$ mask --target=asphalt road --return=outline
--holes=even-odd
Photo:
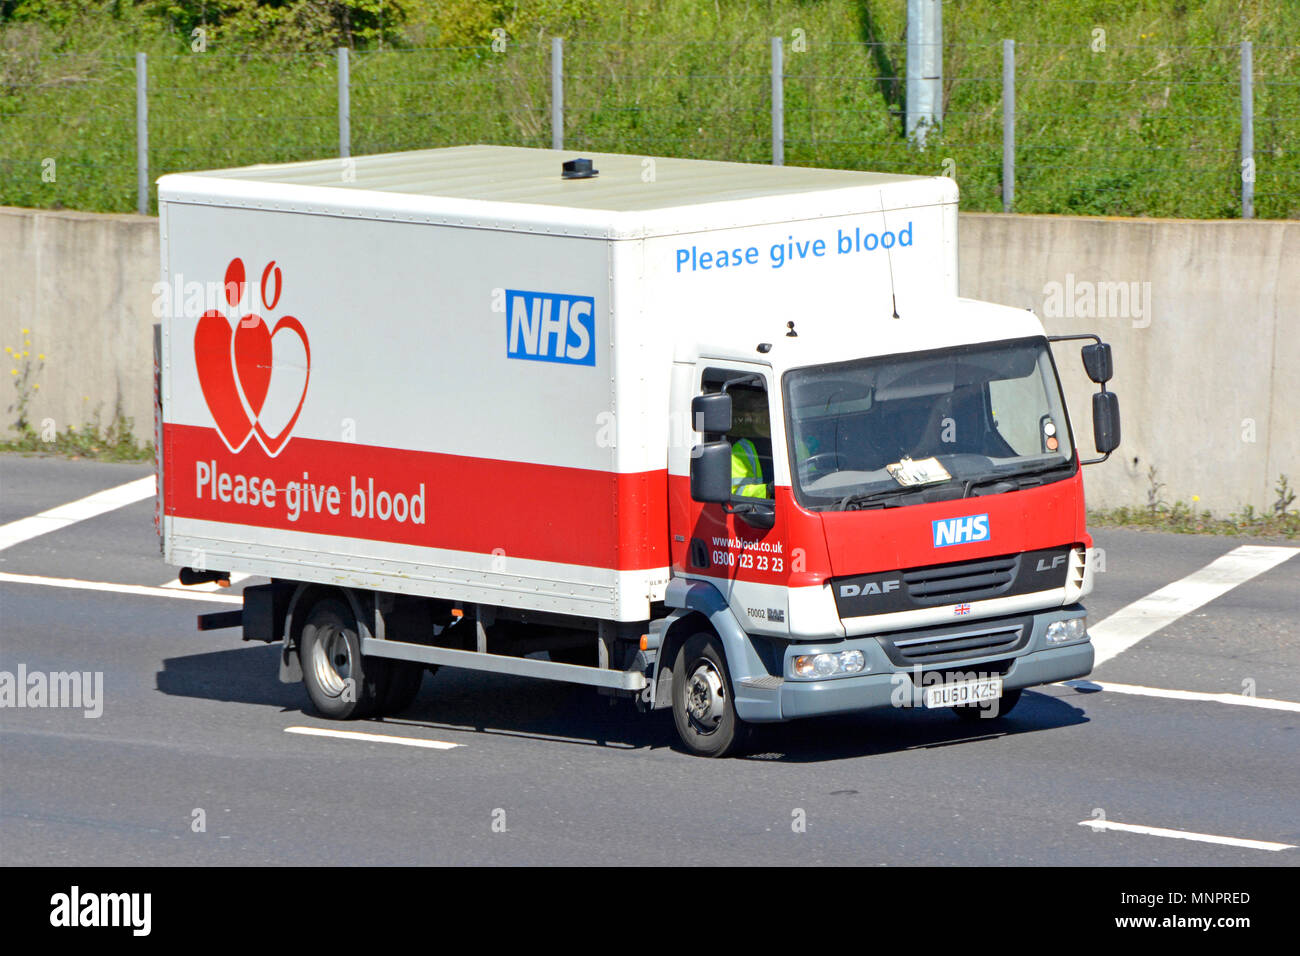
[[[275,647],[242,645],[236,631],[197,632],[194,614],[231,607],[164,597],[0,580],[0,672],[103,671],[103,713],[95,719],[73,709],[0,708],[0,863],[13,865],[264,864],[770,864],[1299,865],[1300,848],[1276,851],[1080,826],[1089,819],[1300,846],[1300,710],[1057,686],[1039,688],[1004,720],[971,725],[943,712],[882,712],[765,727],[754,755],[720,762],[693,758],[678,750],[668,712],[645,716],[583,688],[444,669],[426,680],[416,705],[400,718],[349,724],[345,729],[457,744],[444,750],[287,733],[288,727],[340,728],[311,714],[302,687],[277,683]],[[1300,557],[1260,574],[1151,635],[1093,672],[1098,682],[1300,702]],[[0,549],[0,573],[157,587],[175,576],[161,561],[150,499]],[[1094,623],[1250,541],[1102,529],[1094,535],[1106,552],[1106,570],[1088,604]],[[0,526],[150,473],[148,467],[0,456]]]

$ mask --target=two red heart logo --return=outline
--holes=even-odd
[[[254,436],[270,458],[277,456],[287,443],[305,400],[310,371],[310,348],[305,330],[297,319],[286,314],[272,328],[257,314],[245,314],[233,329],[230,320],[219,310],[208,310],[197,323],[194,342],[196,364],[200,386],[220,437],[232,453],[238,453]],[[275,398],[281,419],[290,406],[294,407],[286,422],[275,434],[268,433],[260,420],[273,387],[274,343],[281,333],[296,335],[305,354],[300,392],[287,375]],[[225,298],[237,316],[247,288],[243,261],[237,257],[228,264],[225,277]],[[261,299],[269,313],[280,299],[282,275],[273,260],[262,273]],[[284,394],[285,389],[295,390],[297,394]]]

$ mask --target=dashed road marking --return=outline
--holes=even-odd
[[[28,584],[60,588],[97,591],[124,594],[200,601],[208,603],[218,603],[243,604],[243,596],[205,592],[196,593],[167,588],[124,584],[109,582],[27,575],[0,572],[0,583]]]
[[[439,750],[448,750],[458,748],[461,744],[418,738],[403,737],[399,736],[301,726],[284,727],[286,733],[370,742],[395,744],[420,748]]]
[[[1091,827],[1095,830],[1109,830],[1224,845],[1275,852],[1296,847],[1290,844],[1230,837],[1163,828],[1128,824],[1104,820],[1091,819],[1078,822],[1080,826]]]
[[[1245,582],[1291,558],[1300,548],[1288,547],[1240,546],[1190,575],[1165,586],[1112,614],[1088,629],[1096,652],[1094,667],[1098,667],[1157,631]]]
[[[127,483],[42,512],[36,515],[10,522],[0,527],[0,551],[25,541],[66,527],[73,524],[154,496],[156,489],[154,476],[150,475]]]
[[[1124,694],[1190,701],[1212,702],[1241,706],[1295,712],[1300,713],[1300,702],[1246,696],[1241,694],[1200,692],[1156,688],[1086,679],[1065,681],[1060,685],[1084,692],[1093,691],[1104,691]]]

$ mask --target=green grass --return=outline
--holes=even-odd
[[[132,422],[128,419],[117,419],[105,429],[97,422],[84,424],[79,428],[69,428],[52,436],[47,440],[31,427],[19,431],[16,437],[0,441],[0,452],[20,453],[58,456],[73,459],[87,459],[116,462],[154,461],[154,448],[151,442],[139,443],[133,433]]]
[[[1216,517],[1207,511],[1197,511],[1183,502],[1178,502],[1173,505],[1153,511],[1143,507],[1122,507],[1117,509],[1088,511],[1088,523],[1090,527],[1122,527],[1167,532],[1262,537],[1277,537],[1289,539],[1300,537],[1300,512],[1273,513],[1257,512],[1249,506],[1225,517]]]
[[[1144,507],[1123,507],[1089,512],[1089,525],[1139,528],[1168,532],[1294,538],[1300,536],[1300,512],[1292,507],[1298,498],[1286,475],[1280,475],[1274,489],[1275,499],[1270,509],[1259,512],[1249,505],[1224,517],[1179,501],[1170,506],[1160,495],[1164,484],[1158,480],[1155,468],[1148,470],[1148,504]]]
[[[945,5],[945,123],[920,150],[901,136],[906,0],[772,0],[766,3],[683,0],[631,0],[601,4],[496,4],[470,24],[422,21],[412,0],[406,25],[393,35],[403,46],[354,51],[352,58],[352,152],[358,154],[475,142],[550,145],[549,31],[538,10],[591,8],[595,14],[560,27],[566,40],[566,147],[761,162],[770,161],[769,37],[786,38],[786,163],[924,173],[955,172],[966,210],[1001,209],[1001,39],[1017,39],[1017,211],[1038,213],[1235,218],[1240,204],[1238,41],[1255,41],[1256,209],[1259,217],[1300,218],[1300,4],[1245,0],[1124,0],[1116,2],[973,0]],[[25,23],[0,26],[0,204],[126,212],[135,210],[134,50],[150,53],[150,178],[167,172],[337,155],[335,58],[304,40],[301,53],[216,35],[205,53],[190,52],[185,35],[130,7],[123,16],[51,29]],[[483,31],[496,22],[513,32],[505,53],[492,51]],[[1106,29],[1106,52],[1090,49],[1097,27]],[[807,52],[796,52],[796,29],[806,38]]]

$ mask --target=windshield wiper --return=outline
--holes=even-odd
[[[922,503],[962,497],[962,494],[954,494],[953,479],[920,487],[902,487],[885,489],[877,492],[852,494],[846,496],[839,501],[839,511],[864,510],[870,507],[898,507],[912,503]],[[918,496],[918,502],[899,500],[912,496]],[[948,494],[933,494],[942,490]]]
[[[1026,467],[967,481],[964,488],[963,497],[969,497],[973,489],[1005,481],[1015,482],[1022,488],[1027,486],[1021,479],[1040,476],[1072,468],[1073,462],[1066,462],[1043,465],[1035,465]]]
[[[963,479],[956,476],[946,481],[923,486],[888,488],[874,492],[850,494],[838,500],[837,511],[862,510],[875,507],[899,507],[909,504],[970,497],[974,489],[1003,482],[1014,482],[1020,487],[1027,487],[1021,480],[1072,468],[1073,462],[1035,465],[974,479]],[[918,501],[903,500],[917,495]]]
[[[863,506],[873,502],[881,502],[881,507],[886,507],[885,500],[908,492],[909,489],[898,487],[871,493],[861,493],[847,495],[839,501],[838,510],[842,511],[855,510],[863,510]],[[854,506],[851,510],[850,505]]]

